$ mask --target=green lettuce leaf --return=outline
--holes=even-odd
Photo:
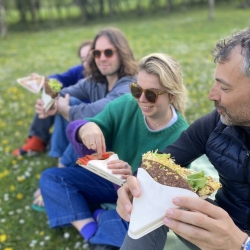
[[[206,179],[205,172],[203,171],[199,172],[196,173],[192,174],[191,174],[187,176],[187,181],[192,188],[193,188],[195,192],[199,189],[201,189],[205,186],[206,182]]]

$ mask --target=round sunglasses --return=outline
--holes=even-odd
[[[144,89],[140,87],[137,83],[132,83],[130,84],[130,88],[131,94],[132,94],[134,98],[139,99],[144,92],[145,97],[149,102],[154,103],[157,101],[158,96],[163,94],[167,93],[167,90],[160,91],[156,91],[151,89]]]
[[[108,58],[112,57],[114,53],[115,50],[116,52],[116,49],[112,49],[98,50],[94,49],[92,50],[91,51],[91,52],[94,58],[98,59],[100,58],[102,53],[104,53],[104,55]]]

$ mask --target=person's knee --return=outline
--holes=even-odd
[[[48,186],[48,182],[50,182],[54,180],[56,176],[56,173],[58,168],[56,167],[52,168],[49,168],[43,171],[40,178],[39,183],[39,187],[40,185],[41,190],[46,190],[46,189]]]
[[[72,106],[77,105],[81,103],[82,101],[79,99],[75,97],[71,96],[70,99],[70,104],[69,102],[70,106]]]

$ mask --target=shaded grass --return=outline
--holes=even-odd
[[[162,52],[170,54],[179,61],[182,67],[184,80],[189,93],[189,100],[186,115],[190,124],[197,118],[213,109],[213,104],[207,100],[207,95],[213,83],[213,74],[215,66],[210,51],[218,39],[230,34],[233,29],[241,29],[249,25],[249,10],[242,10],[221,9],[217,8],[214,21],[207,21],[207,10],[198,10],[187,13],[178,13],[165,17],[148,17],[123,21],[89,25],[80,27],[76,26],[32,33],[25,32],[19,33],[10,33],[6,39],[0,41],[0,86],[1,90],[0,103],[0,195],[0,249],[10,250],[29,249],[82,249],[86,247],[82,239],[74,229],[67,228],[52,230],[48,228],[46,215],[31,210],[30,205],[33,199],[32,195],[37,187],[40,174],[43,169],[56,165],[56,160],[48,157],[46,153],[33,157],[25,157],[15,158],[10,155],[12,150],[22,145],[27,135],[28,129],[34,113],[34,104],[39,95],[33,94],[24,89],[16,83],[16,79],[34,72],[44,75],[62,72],[70,67],[79,63],[76,54],[77,48],[83,40],[92,38],[101,29],[106,26],[114,26],[122,30],[128,39],[137,60],[146,55],[153,52]]]

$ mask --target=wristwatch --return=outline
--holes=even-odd
[[[248,237],[244,243],[242,245],[242,249],[245,250],[250,250],[250,237]]]

